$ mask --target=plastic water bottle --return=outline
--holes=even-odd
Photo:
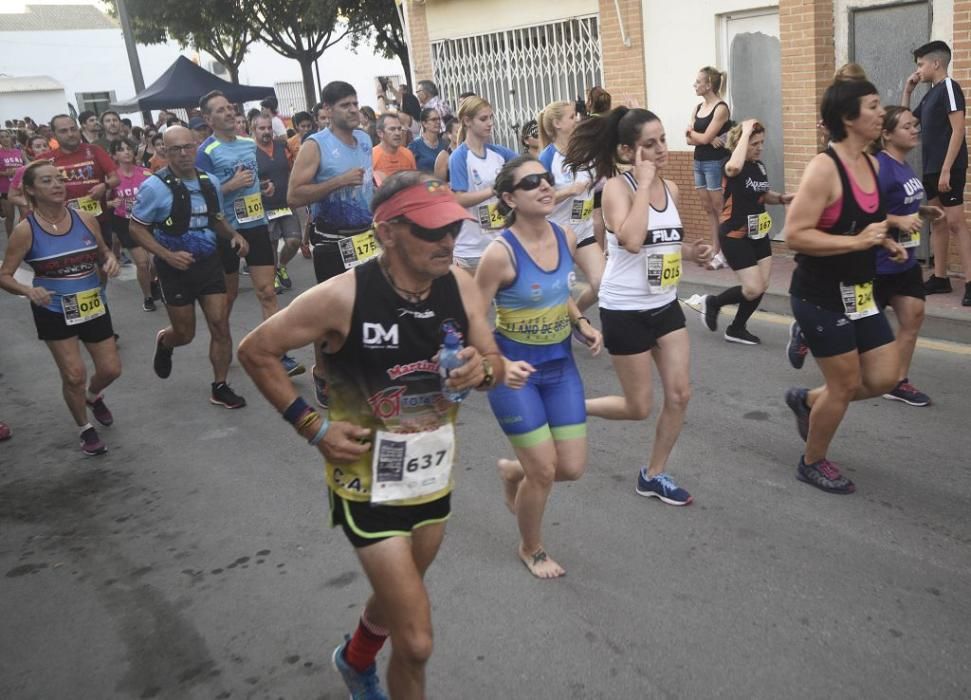
[[[457,356],[463,347],[459,336],[453,329],[448,329],[439,356],[439,370],[441,381],[441,390],[444,397],[455,404],[464,400],[470,390],[456,391],[447,387],[446,382],[451,371],[466,363]]]

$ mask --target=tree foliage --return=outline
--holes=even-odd
[[[388,58],[397,57],[401,63],[406,82],[411,80],[410,55],[395,0],[345,0],[343,11],[352,30],[351,37],[352,49],[370,41],[380,54]]]

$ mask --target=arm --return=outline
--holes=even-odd
[[[946,191],[950,191],[950,173],[961,147],[964,143],[965,139],[965,126],[966,118],[964,110],[949,112],[948,117],[952,131],[943,163],[941,173],[941,182],[943,182],[946,174],[948,187]]]
[[[15,205],[24,209],[29,208],[29,204],[26,198],[25,193],[21,184],[15,185],[11,184],[8,194],[8,200]]]
[[[462,206],[468,208],[473,207],[486,201],[494,196],[493,189],[482,189],[482,190],[470,192],[458,191],[454,191],[455,197],[458,203]]]
[[[436,157],[434,168],[434,174],[436,178],[443,181],[447,181],[448,169],[448,159],[449,155],[444,151],[440,151]]]
[[[707,129],[702,133],[697,132],[692,129],[688,130],[688,141],[693,145],[710,144],[718,136],[719,132],[728,120],[729,116],[729,111],[726,105],[720,104],[715,108],[713,117]]]
[[[484,313],[488,314],[499,288],[511,283],[516,273],[507,244],[501,238],[490,243],[483,255],[475,274],[475,280],[482,300]]]
[[[743,122],[740,138],[729,159],[725,164],[724,168],[725,174],[729,177],[736,177],[742,170],[745,163],[748,148],[753,129],[756,122],[752,118]]]
[[[905,82],[902,94],[901,105],[908,108],[910,107],[912,93],[920,81],[919,72],[915,71],[909,75]]]
[[[467,345],[458,355],[465,361],[464,365],[451,371],[447,385],[456,390],[462,390],[474,388],[490,389],[507,380],[507,363],[521,369],[523,365],[531,372],[532,368],[526,363],[510,363],[500,353],[486,317],[485,302],[482,298],[475,280],[465,271],[453,265],[451,269],[455,277],[468,321],[468,332]],[[481,358],[488,357],[492,358],[491,362],[494,372],[494,380],[490,386],[481,386],[486,376]]]
[[[656,176],[656,167],[652,161],[642,160],[640,148],[635,152],[634,175],[638,186],[633,198],[629,197],[626,184],[621,176],[611,178],[605,186],[603,194],[603,213],[607,228],[615,232],[619,242],[628,252],[635,254],[640,251],[647,234],[650,206],[650,190]]]
[[[448,166],[450,181],[450,186],[459,204],[464,207],[470,208],[488,200],[493,196],[493,188],[491,187],[475,191],[471,190],[467,170],[467,163],[465,159],[466,150],[455,149],[449,158]]]
[[[14,275],[32,245],[32,236],[29,222],[25,220],[18,223],[9,237],[6,249],[0,267],[0,287],[12,294],[25,296],[35,305],[44,306],[51,302],[50,292],[42,287],[34,287],[21,284],[15,279]]]
[[[337,177],[331,178],[321,183],[315,183],[315,177],[320,165],[320,151],[316,142],[308,139],[301,146],[291,172],[288,187],[287,203],[291,207],[307,205],[320,200],[341,187],[359,185],[363,182],[364,168],[354,168]]]

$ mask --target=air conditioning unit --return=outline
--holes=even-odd
[[[218,61],[212,60],[209,65],[209,71],[216,75],[224,75],[228,73],[226,67]]]

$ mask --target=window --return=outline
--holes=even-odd
[[[79,112],[87,110],[93,111],[99,115],[103,112],[109,109],[109,107],[115,100],[115,91],[107,91],[105,92],[94,92],[76,93],[76,98]]]

